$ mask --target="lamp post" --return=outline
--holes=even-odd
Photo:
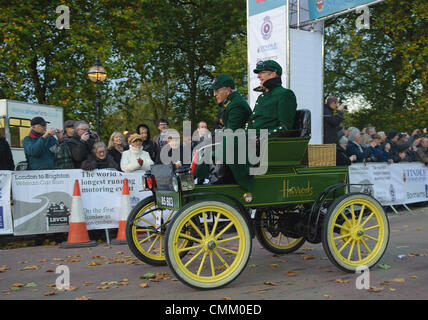
[[[100,137],[100,113],[101,101],[101,97],[98,84],[99,82],[103,82],[106,78],[107,77],[107,73],[104,67],[102,67],[99,59],[96,59],[96,61],[94,65],[88,70],[88,76],[90,80],[96,83],[96,105],[97,111],[96,115],[97,131],[98,136]]]

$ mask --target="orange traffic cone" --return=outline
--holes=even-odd
[[[75,180],[74,188],[71,206],[71,214],[69,223],[69,227],[68,238],[67,242],[63,242],[60,247],[63,248],[75,248],[96,246],[98,242],[90,240],[86,226],[85,218],[83,213],[83,209],[80,190],[78,180]]]
[[[126,225],[128,216],[132,208],[131,207],[130,194],[129,190],[128,179],[126,178],[125,177],[124,181],[121,201],[120,216],[117,238],[112,240],[112,244],[127,244],[126,237]]]

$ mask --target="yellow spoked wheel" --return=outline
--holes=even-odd
[[[297,250],[305,243],[305,239],[303,237],[297,238],[286,236],[281,232],[276,230],[278,226],[279,222],[279,216],[276,214],[269,213],[264,210],[257,210],[255,214],[255,230],[256,236],[259,241],[265,249],[273,253],[278,254],[286,254],[291,253]]]
[[[166,226],[171,220],[174,214],[174,210],[167,210],[158,208],[156,204],[153,195],[144,199],[137,204],[130,213],[127,220],[126,229],[126,236],[129,248],[138,259],[151,265],[160,266],[166,265],[164,250],[164,241]],[[184,248],[190,241],[185,240],[180,243]]]
[[[323,224],[322,237],[322,241],[324,249],[329,259],[339,268],[347,272],[355,272],[357,267],[365,266],[369,268],[375,265],[381,258],[386,250],[389,239],[389,223],[386,215],[381,205],[372,197],[361,193],[345,194],[333,202],[328,211]]]
[[[215,200],[199,200],[186,205],[177,213],[167,228],[166,237],[166,257],[169,267],[180,281],[189,286],[200,289],[215,289],[226,285],[238,277],[245,267],[249,259],[252,244],[250,230],[247,222],[242,213],[227,203]],[[180,243],[184,240],[192,241],[192,246],[181,247]],[[185,256],[180,254],[187,251]]]

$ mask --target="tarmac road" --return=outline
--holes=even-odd
[[[400,211],[398,215],[388,211],[391,234],[388,249],[378,265],[370,270],[370,290],[356,289],[356,281],[359,275],[341,272],[327,259],[321,244],[305,244],[297,252],[282,256],[276,256],[262,248],[255,238],[251,258],[245,270],[234,282],[221,289],[206,291],[199,291],[186,286],[174,278],[168,267],[154,267],[143,263],[134,258],[127,245],[109,245],[102,243],[96,247],[75,249],[63,249],[58,246],[37,246],[0,251],[0,300],[75,300],[76,298],[96,300],[178,300],[182,302],[200,300],[352,300],[405,300],[409,299],[428,300],[428,208],[413,208],[413,214],[406,211]],[[71,291],[59,291],[55,289],[55,282],[62,272],[54,273],[59,265],[66,265],[70,271]],[[139,278],[149,272],[163,274],[158,281],[143,280]]]

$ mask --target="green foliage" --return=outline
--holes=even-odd
[[[426,24],[427,20],[428,4],[425,0],[406,1],[390,0],[371,7],[371,25],[369,30],[357,30],[355,26],[356,13],[352,13],[331,21],[326,29],[325,93],[340,96],[346,96],[360,94],[367,102],[370,107],[347,116],[348,124],[362,128],[372,124],[383,130],[394,128],[400,130],[411,130],[416,127],[422,128],[427,126],[426,120],[428,115],[427,76],[426,64],[428,57]]]

